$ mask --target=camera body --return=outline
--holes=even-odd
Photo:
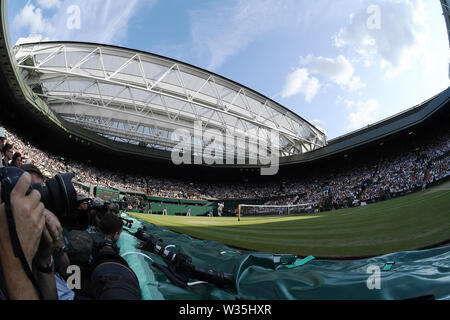
[[[98,203],[93,200],[95,199],[89,199],[88,202],[88,211],[94,210],[99,211],[102,209],[103,205],[104,204],[100,205]]]
[[[141,300],[141,294],[139,280],[124,258],[119,255],[119,249],[112,240],[104,240],[104,241],[94,245],[93,252],[93,261],[91,269],[91,277],[92,294],[95,300]]]
[[[33,190],[39,191],[41,195],[41,201],[48,210],[55,214],[58,218],[65,217],[71,214],[72,208],[76,207],[76,192],[71,182],[71,181],[75,174],[70,173],[68,174],[58,174],[53,178],[46,181],[45,185],[39,184],[32,184],[27,192],[28,195]],[[5,202],[5,198],[9,196],[11,192],[25,171],[15,167],[4,167],[0,169],[0,180],[2,188],[2,201]]]
[[[93,253],[92,253],[94,260],[100,256],[104,255],[108,255],[115,256],[119,255],[119,250],[120,250],[117,246],[112,240],[106,239],[99,243],[94,242],[93,249]]]

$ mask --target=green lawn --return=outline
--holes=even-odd
[[[174,231],[190,235],[197,238],[215,240],[231,246],[253,250],[277,253],[289,253],[301,256],[313,255],[317,257],[337,258],[371,256],[400,251],[418,249],[445,241],[450,239],[450,184],[446,183],[445,187],[441,186],[403,197],[362,207],[346,209],[331,212],[301,216],[265,217],[242,217],[239,223],[236,218],[163,216],[159,215],[131,214],[151,223],[169,228]]]

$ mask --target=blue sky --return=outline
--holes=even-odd
[[[449,84],[449,43],[439,0],[314,0],[229,0],[225,1],[193,0],[8,0],[8,14],[12,44],[30,39],[86,41],[112,44],[147,51],[177,59],[217,73],[266,95],[313,123],[322,127],[330,139],[383,119],[420,103],[447,88]],[[79,9],[79,22],[73,17],[78,17],[74,7]]]

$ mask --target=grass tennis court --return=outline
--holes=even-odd
[[[157,225],[166,227],[174,231],[202,239],[215,240],[234,247],[252,250],[277,253],[289,253],[301,256],[313,255],[317,257],[338,258],[374,256],[392,252],[417,249],[450,240],[450,183],[403,197],[366,206],[323,213],[300,216],[242,217],[239,223],[236,218],[224,217],[220,218],[169,216],[138,214],[131,215]]]

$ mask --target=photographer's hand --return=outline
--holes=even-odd
[[[38,250],[34,259],[38,267],[45,270],[51,263],[52,255],[55,249],[62,246],[62,235],[63,229],[57,217],[53,213],[46,209],[43,212],[45,219],[45,226],[43,232],[43,236]],[[47,300],[58,300],[58,296],[57,292],[54,272],[47,273],[34,270],[35,276],[44,299]]]
[[[24,173],[20,178],[10,195],[12,212],[14,216],[17,234],[25,257],[30,267],[34,256],[38,248],[45,223],[45,218],[43,214],[44,206],[40,201],[40,195],[38,191],[32,191],[29,195],[25,195],[31,184],[31,177],[28,173]],[[27,276],[18,257],[15,257],[11,243],[4,203],[0,207],[0,258],[7,288],[10,299],[38,299],[39,297],[35,287]]]
[[[45,227],[43,231],[43,237],[35,258],[36,262],[42,265],[46,264],[53,252],[58,248],[62,247],[62,235],[63,229],[57,217],[53,213],[46,209],[45,209],[43,214],[45,218]]]
[[[13,212],[17,233],[23,252],[28,263],[31,269],[32,264],[32,260],[38,249],[45,223],[45,219],[44,212],[45,208],[42,202],[40,202],[41,196],[37,190],[32,190],[29,195],[25,195],[31,184],[31,177],[28,173],[24,173],[20,178],[10,195],[12,212]]]

